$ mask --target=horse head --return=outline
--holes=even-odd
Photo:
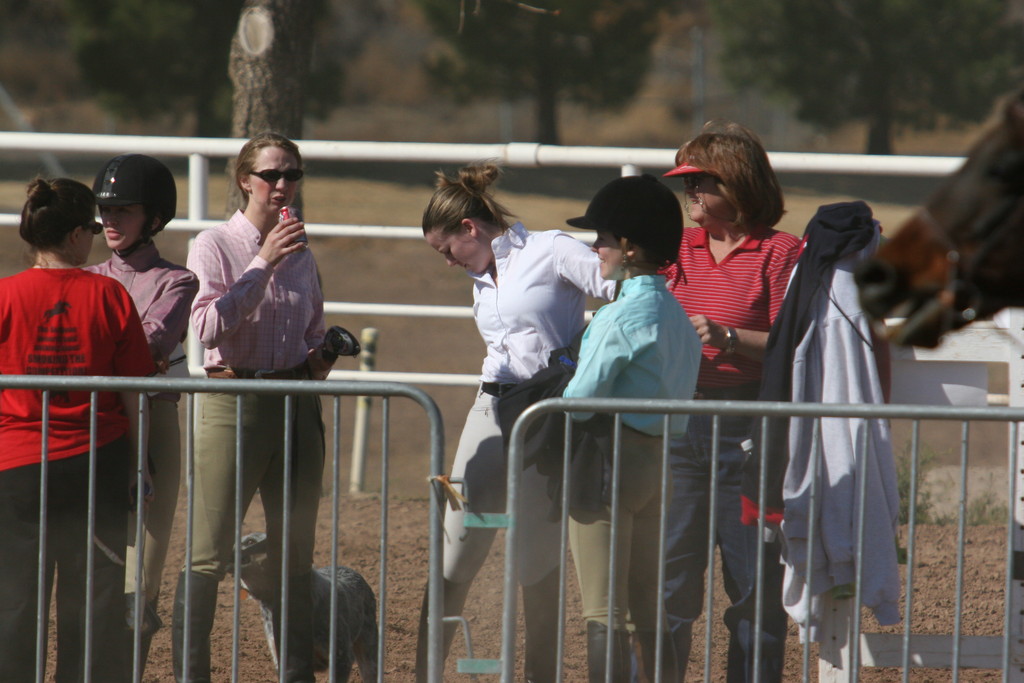
[[[880,247],[874,259],[864,263],[856,273],[862,305],[866,313],[878,322],[892,316],[904,321],[890,330],[890,338],[898,344],[936,347],[944,333],[960,328],[977,319],[988,317],[1005,307],[1024,305],[1024,89],[1004,101],[997,121],[977,140],[960,169],[943,181],[927,203],[902,225],[894,237]]]

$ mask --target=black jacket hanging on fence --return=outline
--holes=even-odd
[[[792,368],[794,352],[811,324],[814,310],[811,303],[816,295],[829,288],[836,263],[845,256],[858,252],[871,242],[876,228],[870,208],[862,201],[822,205],[808,224],[804,236],[805,244],[778,315],[769,333],[762,368],[762,382],[758,399],[764,401],[792,401]],[[782,488],[789,459],[788,446],[789,418],[769,420],[766,433],[759,438],[760,420],[754,434],[755,448],[745,463],[741,488],[744,524],[756,524],[758,512],[761,444],[767,444],[766,468],[767,476],[766,519],[775,522],[781,521],[784,506]]]

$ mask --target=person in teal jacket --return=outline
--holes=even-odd
[[[601,397],[665,399],[690,398],[695,390],[702,345],[683,308],[669,291],[659,270],[673,260],[678,252],[682,227],[681,207],[673,192],[651,175],[617,178],[596,193],[584,216],[566,221],[573,226],[598,231],[593,248],[600,258],[603,278],[622,282],[618,299],[598,310],[582,338],[577,371],[563,393],[566,398]],[[618,544],[615,549],[616,578],[614,604],[609,606],[609,558],[612,548],[610,483],[603,484],[599,509],[570,508],[570,544],[581,588],[587,631],[589,681],[606,681],[606,652],[611,639],[613,682],[629,679],[629,634],[626,629],[627,617],[635,626],[647,680],[654,680],[658,605],[661,600],[657,583],[663,440],[686,432],[687,415],[670,415],[667,428],[663,414],[624,413],[621,419],[618,518]],[[670,638],[664,637],[660,681],[677,681],[675,656]],[[611,462],[606,459],[604,482],[611,482]],[[587,421],[593,414],[573,413],[574,420]]]

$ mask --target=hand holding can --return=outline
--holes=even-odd
[[[279,220],[282,222],[291,218],[297,218],[301,221],[303,220],[301,210],[295,206],[284,206],[279,213]],[[308,243],[308,239],[304,232],[303,234],[297,237],[295,242]]]

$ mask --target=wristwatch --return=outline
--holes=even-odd
[[[735,352],[738,338],[735,328],[731,327],[726,327],[726,344],[724,349],[724,353],[731,354]]]

